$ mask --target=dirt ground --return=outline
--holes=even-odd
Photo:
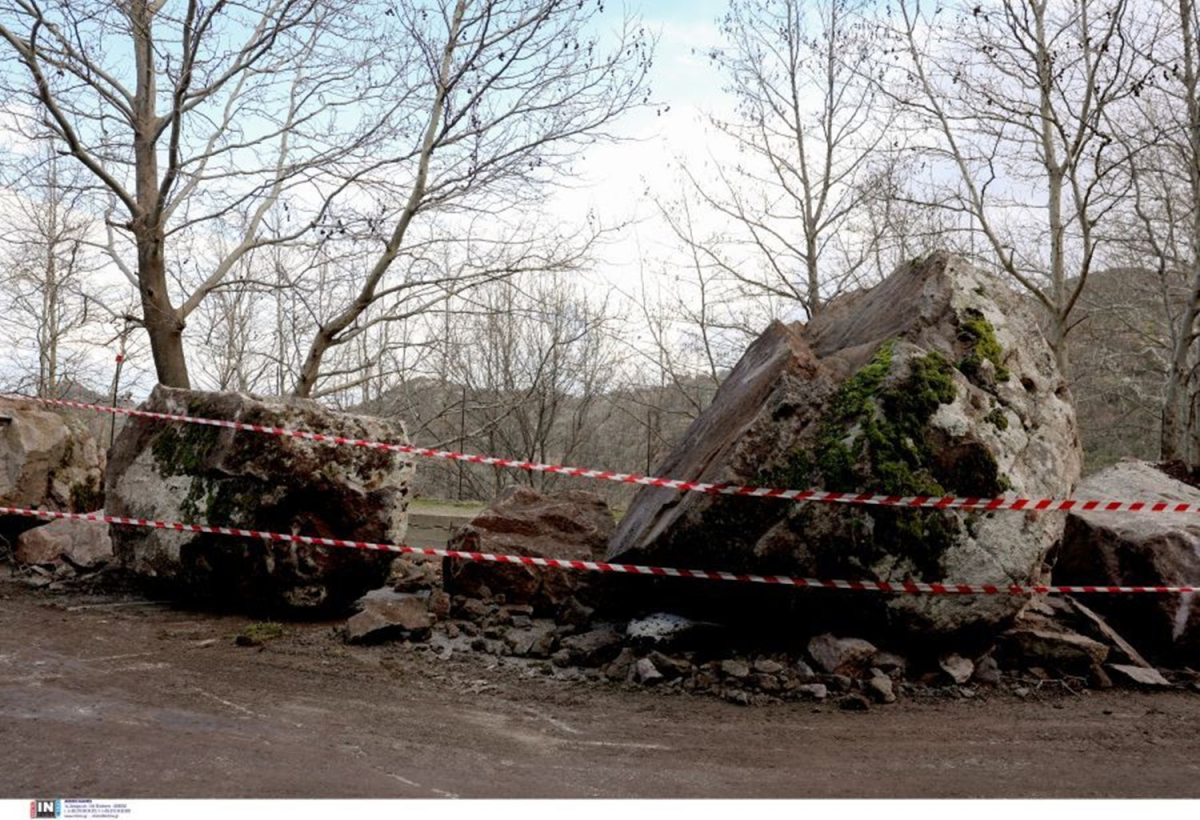
[[[958,701],[906,702],[854,714],[808,703],[748,709],[707,697],[658,694],[591,682],[568,683],[496,665],[494,658],[469,654],[446,657],[408,645],[348,647],[334,635],[334,623],[287,624],[282,636],[259,647],[237,646],[233,640],[250,622],[243,617],[182,609],[124,594],[45,593],[0,578],[0,742],[7,758],[0,770],[0,796],[307,798],[588,797],[1200,797],[1200,694],[1108,692],[999,695]]]

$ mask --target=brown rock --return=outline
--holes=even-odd
[[[827,633],[810,639],[808,646],[808,652],[818,666],[828,674],[852,677],[860,675],[871,666],[871,662],[877,652],[875,646],[864,640],[856,638],[839,638],[831,634]]]
[[[808,683],[797,686],[795,690],[798,695],[817,700],[825,700],[828,696],[828,690],[825,684],[817,683]]]
[[[1073,598],[1067,598],[1069,604],[1075,612],[1084,617],[1106,641],[1110,643],[1130,661],[1133,665],[1148,669],[1154,668],[1141,654],[1099,615],[1081,602]]]
[[[363,610],[349,619],[346,624],[345,637],[349,643],[375,643],[406,636],[421,640],[427,638],[433,622],[424,602],[415,596],[385,600],[365,599]]]
[[[979,660],[976,664],[972,680],[977,683],[989,685],[997,685],[1001,680],[1001,672],[997,661],[990,654]]]
[[[885,675],[872,676],[867,682],[865,686],[867,694],[878,703],[892,703],[896,701],[896,696],[894,692],[892,681]]]
[[[403,543],[412,463],[396,453],[196,425],[135,423],[124,426],[112,449],[106,484],[107,509],[111,515],[387,543]],[[344,548],[330,548],[166,530],[116,527],[112,530],[114,553],[134,574],[180,595],[212,597],[249,606],[305,610],[338,609],[384,584],[394,556],[384,552]],[[332,412],[313,401],[269,399],[239,393],[205,393],[158,386],[142,407],[148,410],[246,422],[351,437],[402,443],[408,439],[399,423]]]
[[[634,665],[634,674],[636,681],[644,685],[651,685],[663,680],[664,676],[655,666],[652,661],[647,658],[643,658],[636,661]]]
[[[969,659],[956,654],[950,654],[940,657],[939,664],[940,668],[946,673],[955,684],[966,684],[971,678],[975,671],[975,664]]]
[[[69,520],[59,520],[24,532],[18,537],[15,557],[18,563],[46,565],[67,563],[78,569],[92,569],[108,563],[113,559],[113,551],[107,525]]]
[[[444,590],[438,589],[433,589],[430,593],[428,605],[429,611],[439,619],[443,619],[449,616],[451,605],[451,598]]]
[[[1077,508],[1068,515],[1062,546],[1054,572],[1055,583],[1075,585],[1098,585],[1189,586],[1200,585],[1200,516],[1183,515],[1082,511]],[[1194,595],[1155,595],[1092,596],[1087,601],[1121,634],[1152,655],[1187,660],[1200,652],[1200,608]],[[1133,461],[1116,464],[1082,481],[1073,496],[1082,499],[1116,499],[1200,505],[1200,490],[1171,478],[1150,463]]]
[[[614,525],[606,503],[600,495],[579,490],[543,495],[529,488],[514,486],[506,489],[491,505],[454,534],[449,545],[451,550],[597,561],[603,554]],[[554,614],[584,588],[588,576],[581,572],[447,559],[442,570],[447,590],[457,594],[476,595],[485,586],[493,593],[502,593],[507,601],[531,604],[540,612]]]
[[[1084,674],[1094,665],[1102,664],[1107,658],[1109,651],[1107,646],[1087,637],[1056,627],[1051,624],[1038,623],[1034,625],[1019,624],[1002,635],[1001,639],[1008,651],[1029,667],[1050,667],[1064,672]]]
[[[602,665],[618,655],[623,641],[622,636],[611,628],[599,628],[588,632],[563,638],[560,642],[562,649],[566,651],[570,662],[578,665],[593,667]]]
[[[721,673],[727,677],[738,679],[746,679],[750,674],[750,667],[745,661],[738,659],[727,659],[720,662],[719,666]]]
[[[27,508],[39,508],[63,512],[93,512],[104,506],[103,488],[105,464],[104,452],[82,422],[26,402],[0,399],[0,505]]]
[[[1110,664],[1105,668],[1117,673],[1126,680],[1141,686],[1152,687],[1171,687],[1172,685],[1162,674],[1155,669],[1133,665],[1117,664]]]
[[[773,323],[744,355],[705,410],[655,473],[683,480],[910,495],[996,496],[1006,492],[1035,497],[1067,495],[1080,472],[1079,442],[1067,387],[1029,307],[1002,282],[952,256],[939,253],[903,266],[877,287],[837,298],[808,326]],[[824,505],[761,504],[739,497],[642,488],[629,508],[607,552],[610,561],[667,566],[700,566],[737,572],[891,581],[948,579],[1003,585],[1039,580],[1046,554],[1062,533],[1062,516]],[[848,617],[869,617],[910,634],[947,633],[1008,624],[1026,602],[1018,596],[887,596],[876,599],[821,599],[824,609],[845,605]]]

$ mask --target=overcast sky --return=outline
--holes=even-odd
[[[579,219],[591,208],[607,225],[633,219],[634,225],[606,250],[596,266],[595,275],[624,289],[635,286],[641,258],[651,272],[671,247],[657,218],[654,199],[678,195],[682,179],[677,167],[683,161],[696,168],[710,162],[721,154],[720,145],[706,123],[707,114],[730,110],[732,100],[722,90],[723,78],[706,54],[720,43],[718,20],[727,6],[727,0],[644,0],[638,7],[648,31],[658,38],[651,78],[654,106],[625,116],[615,129],[629,141],[597,146],[586,153],[578,167],[581,176],[575,189],[555,195],[556,204],[548,211]],[[620,9],[609,9],[601,19],[606,26],[619,20]]]

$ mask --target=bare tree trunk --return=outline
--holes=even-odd
[[[137,247],[138,281],[146,332],[149,336],[159,383],[169,387],[190,388],[190,382],[182,341],[183,324],[170,302],[166,277],[165,244],[158,174],[157,135],[160,125],[156,110],[156,82],[152,25],[157,8],[146,0],[134,0],[130,8],[130,20],[133,31],[137,83],[133,106],[135,116],[134,131],[134,151],[137,212],[131,223]]]
[[[165,386],[189,388],[190,383],[182,339],[183,326],[168,297],[162,239],[160,230],[158,237],[138,237],[138,274],[145,327],[150,340],[158,381]]]
[[[1194,0],[1179,0],[1179,11],[1183,48],[1184,75],[1183,79],[1188,118],[1187,126],[1189,182],[1192,199],[1192,227],[1189,244],[1192,279],[1188,300],[1175,341],[1164,397],[1160,449],[1161,458],[1165,461],[1200,457],[1198,453],[1191,452],[1191,439],[1196,436],[1195,415],[1189,408],[1190,359],[1196,335],[1197,312],[1200,307],[1200,102],[1197,98],[1198,83],[1193,25]]]

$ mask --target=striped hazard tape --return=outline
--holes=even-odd
[[[904,581],[851,581],[768,575],[744,574],[721,571],[688,569],[484,553],[417,547],[311,536],[103,515],[95,513],[73,513],[0,506],[0,515],[11,515],[53,520],[69,520],[93,523],[198,533],[308,545],[320,548],[343,548],[530,566],[566,570],[777,585],[793,587],[895,593],[957,595],[1127,593],[1175,594],[1200,592],[1198,586],[1087,586],[1016,584],[1007,585]]]
[[[161,421],[204,425],[331,444],[369,448],[428,458],[564,475],[581,478],[707,494],[781,499],[792,501],[913,508],[956,509],[978,511],[1088,511],[1154,513],[1200,513],[1200,504],[1172,503],[1156,501],[1089,500],[1041,498],[899,496],[873,493],[845,493],[811,489],[786,489],[691,481],[526,461],[360,439],[232,421],[100,405],[72,401],[3,394],[6,399]]]

